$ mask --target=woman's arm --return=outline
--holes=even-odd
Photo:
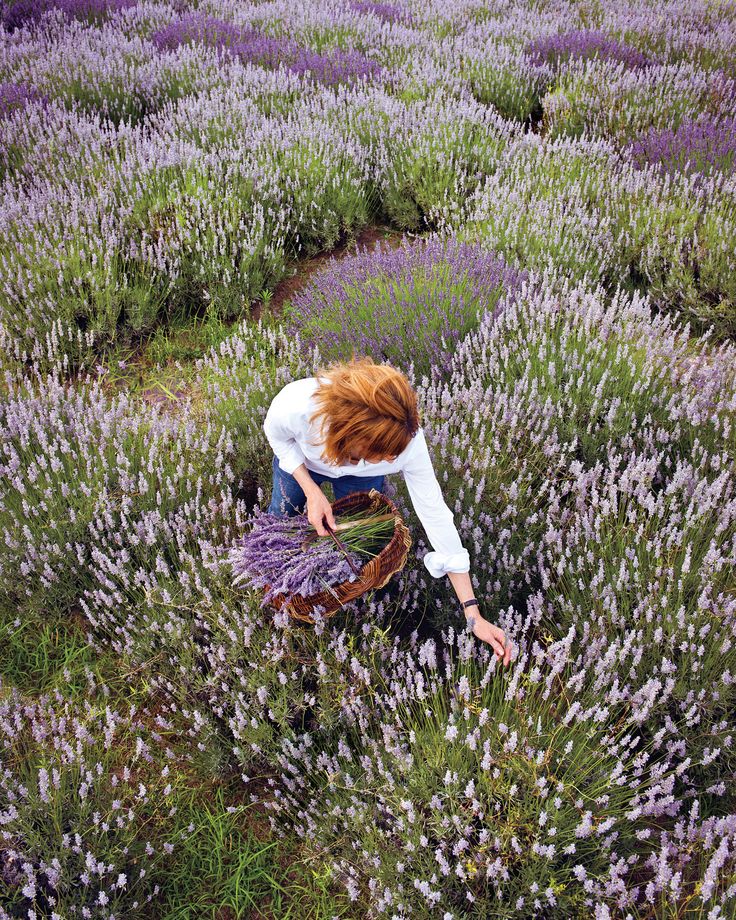
[[[444,499],[432,465],[423,431],[419,429],[414,448],[402,470],[412,502],[434,551],[424,557],[425,566],[434,577],[448,576],[461,604],[475,597],[469,573],[469,555],[462,545],[452,514]],[[463,610],[476,636],[491,645],[498,658],[506,664],[510,661],[512,647],[503,630],[491,624],[481,616],[479,608],[474,605]]]
[[[300,423],[299,413],[293,411],[294,404],[299,405],[299,390],[295,395],[294,387],[302,382],[297,381],[286,385],[273,399],[264,419],[263,427],[266,437],[278,460],[280,468],[285,472],[293,475],[296,468],[304,463],[304,456],[295,438],[295,429]]]

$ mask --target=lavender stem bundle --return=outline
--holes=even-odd
[[[258,515],[251,530],[240,538],[231,549],[228,557],[233,573],[233,583],[263,590],[262,605],[266,605],[279,595],[307,597],[346,581],[354,582],[366,559],[376,556],[391,538],[395,526],[393,516],[376,515],[372,512],[358,512],[340,517],[341,522],[352,525],[340,531],[340,549],[331,536],[319,536],[303,514],[288,518],[266,513]]]

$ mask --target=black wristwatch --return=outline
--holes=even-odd
[[[476,598],[472,598],[462,603],[462,607],[465,609],[474,605],[479,607],[479,603]]]

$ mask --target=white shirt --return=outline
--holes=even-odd
[[[452,513],[445,502],[431,462],[423,429],[419,428],[407,447],[392,461],[369,462],[362,459],[356,464],[327,464],[322,456],[323,444],[320,438],[319,421],[312,423],[308,420],[318,407],[312,396],[319,385],[316,377],[309,377],[286,384],[274,398],[264,420],[264,431],[283,471],[291,474],[303,463],[308,470],[334,478],[346,475],[373,476],[402,472],[413,505],[434,550],[423,557],[424,564],[435,579],[449,572],[469,572],[469,555],[463,546],[455,526]]]

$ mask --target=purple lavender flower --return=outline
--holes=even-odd
[[[47,96],[38,92],[34,87],[16,83],[0,83],[0,119],[7,117],[14,111],[23,107],[30,102],[47,105],[49,101]]]
[[[612,38],[603,31],[595,30],[577,30],[564,33],[560,33],[535,40],[527,46],[526,52],[536,65],[550,64],[558,66],[572,58],[581,59],[597,58],[601,60],[624,63],[628,68],[635,69],[645,67],[650,63],[649,59],[641,52]]]
[[[657,164],[663,172],[669,173],[682,172],[689,173],[732,172],[736,163],[736,118],[721,120],[706,116],[684,122],[674,129],[653,129],[628,144],[627,149],[635,166],[642,167],[649,164]]]

